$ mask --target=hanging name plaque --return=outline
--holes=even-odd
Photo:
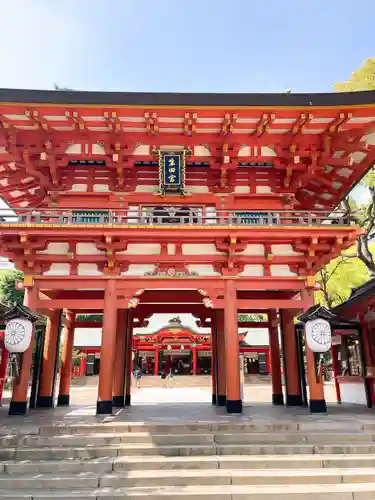
[[[185,182],[185,151],[179,152],[167,152],[159,151],[159,178],[161,194],[174,193],[184,194]]]

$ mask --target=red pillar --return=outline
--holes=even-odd
[[[85,371],[85,358],[83,357],[80,358],[79,371],[79,376],[83,376]]]
[[[125,389],[125,368],[126,346],[126,342],[127,310],[119,310],[117,317],[116,347],[114,364],[113,385],[113,392],[112,403],[114,407],[124,407],[125,403],[124,395]]]
[[[372,367],[373,365],[373,359],[371,345],[369,335],[370,337],[369,328],[369,324],[365,321],[364,316],[364,314],[361,314],[359,320],[362,326],[363,347],[365,356],[365,359],[367,367]]]
[[[242,413],[242,404],[240,382],[239,347],[238,335],[237,304],[237,296],[236,292],[235,281],[231,279],[226,279],[225,284],[224,309],[225,341],[226,353],[226,369],[227,391],[227,413]]]
[[[299,373],[297,345],[294,322],[294,318],[298,313],[300,311],[290,310],[282,310],[280,313],[281,317],[282,335],[282,344],[284,352],[284,373],[286,389],[286,402],[288,406],[302,406],[302,400],[301,387]]]
[[[307,344],[305,335],[305,350],[307,365],[307,374],[309,389],[309,405],[311,413],[325,413],[327,409],[324,393],[324,377],[323,372],[317,375],[315,365],[315,358],[314,354],[310,349]],[[306,289],[301,291],[302,299],[310,302],[309,307],[314,306],[314,297],[312,289]]]
[[[57,349],[58,349],[57,345],[59,338],[59,332],[60,310],[55,310],[51,318],[48,319],[46,329],[43,355],[42,370],[40,384],[40,388],[37,402],[37,406],[42,407],[47,407],[52,408],[54,403],[54,395],[52,394],[53,388],[53,382],[55,370]]]
[[[3,347],[1,355],[0,374],[0,406],[2,406],[2,400],[5,383],[5,378],[6,380],[8,362],[9,356],[9,352],[4,348]]]
[[[99,375],[98,400],[97,403],[97,414],[108,414],[112,413],[112,396],[113,374],[113,370],[115,358],[116,344],[117,303],[116,282],[114,279],[108,279],[105,290],[104,305],[104,310],[102,335],[101,356],[100,361],[101,367]]]
[[[61,363],[58,402],[58,406],[68,406],[70,402],[70,389],[72,370],[72,360],[74,336],[74,326],[75,314],[69,311],[66,315],[66,325],[63,331],[63,345]]]
[[[125,405],[127,406],[131,405],[131,377],[133,369],[133,352],[132,348],[133,338],[133,315],[130,310],[128,314],[127,342],[126,343],[126,370],[125,393]]]
[[[269,375],[271,372],[271,364],[270,353],[270,349],[267,349],[266,354],[266,370]]]
[[[217,333],[216,320],[215,315],[212,320],[214,324],[212,325],[211,330],[211,366],[212,388],[212,404],[215,405],[217,404]]]
[[[336,346],[332,344],[331,349],[332,357],[333,375],[333,379],[335,384],[335,388],[337,400],[338,403],[341,403],[341,396],[339,383],[337,379],[337,378],[340,374],[339,370],[339,366],[337,358]]]
[[[279,343],[278,324],[276,309],[269,312],[269,341],[270,349],[269,353],[271,357],[271,367],[272,389],[272,403],[275,405],[283,405],[284,403],[282,384],[280,349]]]
[[[9,415],[26,415],[28,407],[28,394],[30,375],[32,364],[33,348],[35,333],[35,329],[33,325],[33,330],[31,342],[29,348],[22,354],[22,362],[19,377],[16,377],[13,382],[12,397],[9,408]],[[36,286],[25,289],[24,305],[34,312],[36,311],[38,292]]]
[[[226,406],[227,391],[226,390],[226,350],[225,339],[224,316],[224,310],[217,310],[215,313],[216,318],[217,330],[217,359],[218,363],[217,384],[217,406]]]
[[[156,376],[158,376],[159,370],[159,347],[156,347],[155,350],[155,357],[154,374]]]
[[[197,350],[196,346],[193,346],[192,350],[193,358],[193,375],[196,375],[197,373]]]

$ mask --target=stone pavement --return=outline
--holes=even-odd
[[[212,407],[211,402],[211,394],[208,388],[177,387],[165,389],[159,388],[142,388],[133,390],[132,399],[132,406],[124,409],[114,409],[113,415],[96,415],[96,401],[97,391],[96,387],[72,388],[72,405],[68,408],[60,407],[52,409],[31,409],[26,417],[9,417],[7,403],[0,410],[0,433],[3,434],[11,430],[15,432],[31,432],[42,425],[111,422],[137,423],[146,422],[179,424],[197,422],[254,422],[275,424],[281,422],[341,422],[345,425],[350,425],[350,420],[362,421],[366,423],[375,421],[375,410],[368,409],[360,405],[338,405],[333,402],[334,386],[327,386],[328,415],[310,415],[308,408],[297,408],[275,407],[270,404],[271,394],[271,388],[262,386],[247,386],[244,391],[244,408],[243,415],[228,415],[224,408]]]

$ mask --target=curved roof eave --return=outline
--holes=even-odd
[[[62,90],[0,89],[0,103],[22,103],[74,105],[104,105],[127,106],[160,106],[164,107],[176,106],[231,107],[298,107],[350,106],[375,105],[375,91],[365,91],[341,93],[252,93],[173,93],[131,92],[85,91]]]

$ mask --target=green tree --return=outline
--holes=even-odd
[[[350,194],[341,203],[340,209],[344,211],[347,219],[352,221],[359,225],[363,231],[359,236],[354,254],[360,259],[367,268],[370,276],[375,276],[375,266],[374,255],[370,248],[371,243],[374,239],[375,235],[375,170],[373,166],[372,168],[365,177],[361,181],[362,185],[367,188],[371,199],[366,203],[359,206],[355,203]]]
[[[78,314],[76,318],[77,321],[88,322],[99,322],[103,320],[103,314]]]
[[[361,285],[369,279],[370,275],[369,271],[364,263],[360,259],[355,256],[355,246],[334,259],[320,271],[317,276],[317,280],[320,286],[320,290],[316,294],[317,302],[331,308],[343,302],[350,296],[352,288]]]
[[[334,90],[337,92],[351,92],[356,91],[375,90],[375,57],[367,59],[360,68],[353,72],[349,79],[345,82],[341,82],[335,85]]]
[[[242,313],[238,314],[238,322],[260,322],[267,321],[267,315],[265,314],[245,314]]]
[[[15,270],[8,270],[3,272],[0,276],[0,300],[3,304],[7,306],[18,305],[23,304],[24,294],[24,290],[17,290],[15,284],[16,280],[23,280],[23,273],[19,271]]]
[[[366,266],[369,276],[367,277],[375,276],[375,268],[374,253],[370,250],[370,245],[375,236],[375,170],[373,166],[360,183],[368,190],[370,200],[364,204],[358,206],[354,201],[351,192],[341,203],[339,209],[344,211],[348,220],[352,221],[361,226],[363,233],[358,237],[356,247],[350,256],[356,256]],[[353,73],[347,82],[337,84],[334,89],[336,91],[348,91],[375,90],[375,56],[365,61],[363,65]]]

